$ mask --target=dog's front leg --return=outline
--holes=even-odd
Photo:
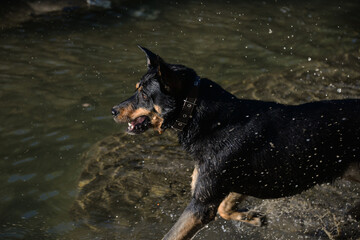
[[[168,233],[164,236],[163,240],[186,240],[190,239],[204,226],[215,218],[217,207],[216,205],[209,204],[205,205],[198,201],[193,198],[190,203],[186,208],[178,220]]]

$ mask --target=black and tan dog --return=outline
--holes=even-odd
[[[223,219],[241,221],[256,225],[262,225],[262,216],[255,213],[237,211],[236,205],[248,196],[260,198],[277,198],[297,194],[319,183],[330,182],[339,177],[343,177],[360,182],[359,164],[360,160],[360,100],[355,99],[314,102],[295,106],[284,105],[271,102],[238,99],[211,80],[199,77],[194,70],[182,65],[169,64],[146,48],[140,47],[146,53],[148,71],[137,84],[135,94],[112,109],[112,113],[116,122],[128,122],[128,134],[139,134],[152,127],[161,133],[167,129],[174,129],[178,134],[179,141],[183,147],[195,159],[195,168],[193,172],[191,187],[192,193],[190,202],[176,223],[163,239],[190,239],[206,224],[213,220],[218,212]]]

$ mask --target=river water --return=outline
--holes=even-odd
[[[128,4],[125,8],[73,14],[39,16],[21,26],[0,32],[0,205],[0,239],[114,239],[105,237],[107,229],[116,228],[116,221],[106,220],[106,216],[92,215],[92,223],[90,227],[74,216],[72,212],[80,191],[79,180],[86,165],[83,154],[88,152],[93,144],[111,135],[123,132],[127,126],[117,125],[111,120],[110,108],[133,93],[135,84],[146,70],[144,54],[136,47],[140,44],[159,54],[168,62],[184,64],[195,69],[200,76],[212,79],[239,97],[294,104],[323,99],[340,99],[360,96],[360,5],[358,1],[323,1],[177,1],[160,1]],[[154,224],[122,225],[118,239],[159,239],[171,224],[167,222],[170,213],[163,218],[160,214],[146,220]],[[141,217],[133,219],[132,215],[140,216],[138,209],[132,211],[129,206],[120,217],[129,224],[141,221]],[[151,156],[164,154],[162,145],[169,142],[155,138],[152,143],[158,148]],[[215,239],[220,239],[230,230],[219,225],[211,236]],[[135,145],[125,144],[123,149],[125,157],[136,153]],[[134,232],[152,232],[148,238],[140,234],[126,235],[127,228]],[[142,185],[150,187],[152,181],[157,181],[156,174]],[[173,151],[165,150],[165,154],[181,158]],[[137,169],[137,164],[128,163],[127,168]],[[182,209],[174,205],[169,205],[174,208],[178,214]],[[187,187],[188,178],[180,183]],[[184,186],[184,196],[190,190]],[[98,228],[90,234],[87,230]],[[137,191],[129,187],[125,191]],[[185,202],[179,200],[182,208]],[[147,153],[142,153],[144,160]]]

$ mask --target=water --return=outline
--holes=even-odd
[[[145,71],[145,57],[136,45],[140,44],[159,54],[168,62],[181,63],[194,68],[200,76],[211,78],[239,97],[276,101],[293,104],[322,99],[339,99],[360,96],[360,19],[358,12],[360,5],[357,1],[342,2],[338,1],[265,1],[261,2],[245,1],[210,2],[190,1],[157,1],[150,3],[132,3],[125,8],[63,16],[42,16],[20,27],[0,32],[0,145],[0,239],[106,239],[106,229],[115,228],[111,218],[95,214],[91,219],[100,231],[90,234],[87,227],[80,223],[71,211],[79,192],[78,183],[86,164],[81,154],[86,153],[93,144],[110,135],[124,131],[126,126],[115,125],[110,116],[110,108],[135,90],[135,84]],[[129,229],[139,235],[124,235],[136,239],[147,239],[140,232],[151,232],[151,238],[159,240],[184,205],[188,191],[185,173],[184,194],[179,200],[179,204],[169,204],[165,214],[157,212],[138,226],[135,222],[145,218],[140,214],[125,208],[121,217],[125,223],[118,231],[119,237]],[[215,235],[207,234],[216,239],[231,235],[234,227],[230,224],[215,225]],[[154,139],[157,148],[151,156],[169,151],[160,148],[163,140]],[[125,151],[131,154],[131,144]],[[150,180],[143,185],[150,188]],[[131,137],[121,141],[131,142]],[[138,163],[126,167],[136,167]],[[172,208],[175,215],[171,217]]]

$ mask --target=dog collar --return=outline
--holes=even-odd
[[[191,118],[192,118],[192,114],[197,102],[198,92],[198,87],[200,83],[200,77],[197,77],[196,81],[195,81],[193,86],[184,102],[183,106],[178,118],[176,119],[175,124],[171,126],[174,130],[179,131],[183,131],[183,130],[188,123]]]

